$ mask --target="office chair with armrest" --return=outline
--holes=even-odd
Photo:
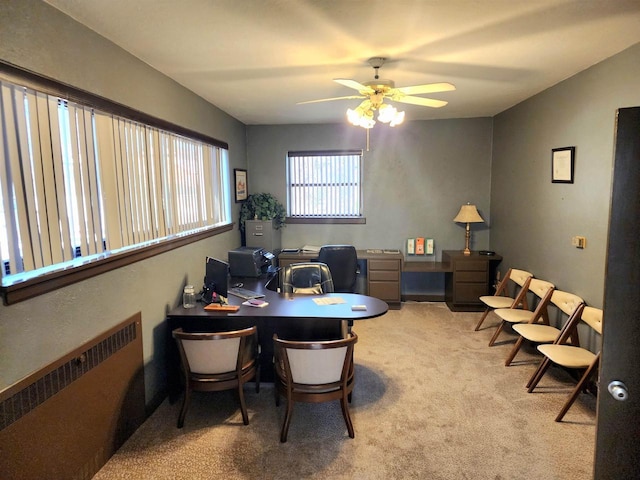
[[[178,419],[177,427],[182,429],[189,404],[192,391],[219,391],[237,388],[244,425],[249,423],[243,388],[244,384],[254,378],[256,383],[256,392],[259,392],[260,375],[257,327],[253,326],[242,330],[214,333],[186,333],[180,328],[173,331],[173,336],[176,340],[180,354],[185,384],[184,398]]]
[[[596,333],[601,336],[602,330],[603,310],[597,308],[585,306],[581,315],[574,318],[566,324],[557,340],[552,344],[539,345],[537,349],[545,356],[527,384],[528,392],[532,393],[552,363],[570,369],[584,369],[584,372],[577,384],[555,419],[556,422],[560,422],[585,386],[590,377],[597,372],[600,360],[601,352],[594,353],[587,349],[578,346],[565,344],[577,330],[577,326],[581,321],[585,323]]]
[[[315,261],[310,262],[304,262],[287,265],[280,272],[280,292],[287,294],[321,294],[334,292],[334,286],[331,273],[327,264]],[[307,325],[300,325],[299,340],[325,340],[339,338],[345,338],[348,328],[348,322],[343,320],[338,330],[328,326],[321,328],[310,327]]]
[[[280,289],[281,293],[314,294],[331,293],[335,291],[330,269],[326,264],[319,262],[302,262],[288,265],[283,268],[280,272]]]
[[[335,291],[336,292],[355,293],[355,289],[358,270],[357,254],[354,246],[348,245],[325,245],[320,248],[317,260],[328,265],[332,275]]]
[[[294,401],[316,403],[339,400],[349,436],[354,439],[355,434],[349,411],[348,405],[354,385],[353,351],[358,336],[351,331],[346,338],[332,341],[300,342],[283,340],[274,335],[274,342],[276,383],[275,387],[276,405],[279,405],[280,394],[287,399],[287,409],[280,436],[281,442],[286,442],[292,415]]]
[[[510,268],[504,276],[496,288],[495,295],[490,295],[480,296],[479,300],[485,304],[486,308],[482,316],[479,320],[474,330],[478,331],[489,313],[493,310],[503,308],[520,308],[528,310],[528,307],[526,294],[530,280],[533,278],[533,274],[527,271]],[[513,284],[513,293],[509,292],[512,282]]]

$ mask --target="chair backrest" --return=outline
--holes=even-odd
[[[354,345],[357,341],[357,335],[350,331],[344,339],[328,341],[314,341],[304,342],[283,340],[274,335],[274,344],[276,355],[276,361],[280,361],[287,377],[297,384],[312,385],[320,385],[345,381],[352,367],[353,351]]]
[[[320,249],[317,260],[328,265],[332,275],[335,292],[346,292],[355,293],[355,288],[358,268],[357,257],[357,253],[355,247],[350,245],[324,245]]]
[[[551,298],[551,302],[564,313],[569,316],[573,315],[576,310],[579,306],[584,304],[584,300],[580,297],[574,294],[567,292],[559,290],[554,290]]]
[[[533,274],[527,271],[511,268],[510,279],[521,287],[523,287],[526,282],[530,279],[533,278]]]
[[[528,290],[536,295],[539,300],[533,315],[531,319],[531,323],[536,322],[541,316],[547,325],[549,324],[549,319],[547,307],[551,299],[555,288],[554,284],[547,281],[531,278],[529,282]]]
[[[285,266],[280,272],[280,292],[285,293],[321,294],[334,292],[334,286],[331,273],[327,265],[320,262],[305,262],[301,263],[296,263]]]
[[[257,350],[257,327],[254,326],[246,329],[227,332],[203,333],[187,333],[180,329],[173,330],[173,335],[177,342],[184,368],[187,372],[201,374],[217,374],[231,372],[241,369],[243,364],[254,356],[253,351]]]
[[[569,338],[573,335],[576,330],[579,323],[584,322],[597,333],[601,335],[602,333],[603,310],[598,308],[588,306],[584,306],[580,315],[574,318],[571,318],[565,325],[562,330],[560,335],[555,343],[562,344],[566,343]]]
[[[593,307],[585,306],[580,319],[590,326],[596,332],[601,335],[602,333],[603,310],[598,308]]]

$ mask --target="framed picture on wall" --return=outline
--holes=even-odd
[[[574,167],[575,147],[564,147],[552,149],[552,183],[573,183],[574,179]]]
[[[243,169],[234,169],[235,200],[236,204],[247,199],[248,195],[247,176],[247,171]]]

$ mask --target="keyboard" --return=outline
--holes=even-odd
[[[228,294],[230,294],[247,300],[255,298],[261,298],[265,296],[264,294],[243,288],[239,287],[233,287],[228,289]]]

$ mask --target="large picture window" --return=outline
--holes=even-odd
[[[46,273],[79,265],[96,259],[203,230],[231,224],[230,187],[227,149],[121,117],[29,88],[2,81],[0,100],[0,244],[3,287]]]
[[[292,218],[323,218],[356,219],[362,217],[362,151],[326,151],[322,152],[289,152],[287,160],[288,208],[288,216]]]

